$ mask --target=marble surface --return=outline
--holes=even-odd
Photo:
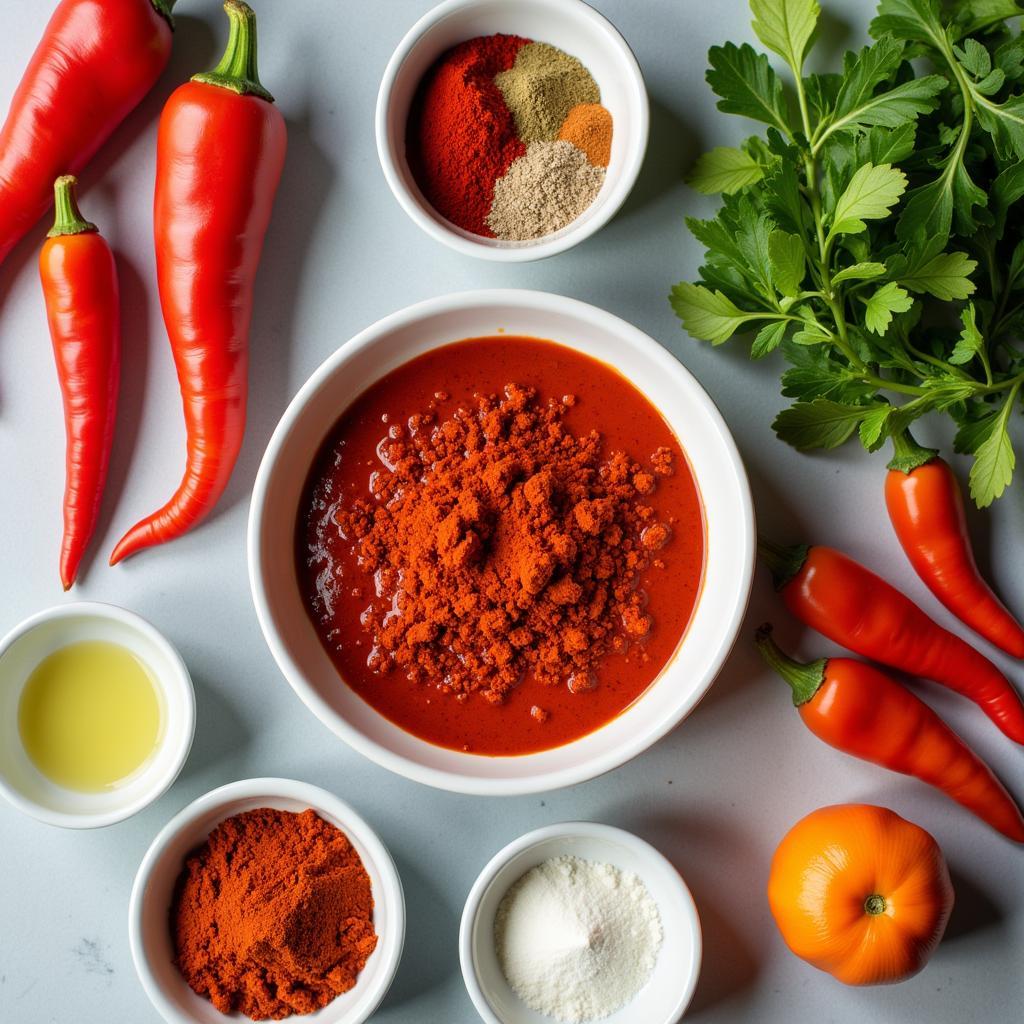
[[[751,38],[744,0],[594,0],[632,44],[645,73],[653,105],[651,149],[636,191],[615,222],[579,248],[542,264],[500,267],[457,256],[430,240],[405,217],[385,185],[375,155],[372,116],[379,77],[394,46],[431,0],[261,2],[261,70],[290,124],[290,153],[261,276],[252,343],[252,410],[245,448],[226,498],[212,521],[186,538],[110,571],[102,558],[127,525],[162,501],[181,470],[182,434],[179,397],[154,290],[150,214],[156,117],[172,87],[218,57],[226,33],[217,0],[182,0],[171,70],[83,176],[84,204],[117,248],[125,301],[124,394],[109,491],[93,559],[76,593],[62,598],[55,576],[64,439],[35,263],[40,229],[0,267],[0,567],[0,630],[57,600],[96,599],[122,604],[150,618],[179,646],[195,677],[199,718],[193,754],[176,785],[156,804],[124,824],[91,833],[60,832],[0,807],[0,1019],[11,1024],[158,1024],[132,968],[127,941],[127,900],[134,872],[154,833],[185,803],[223,782],[259,775],[286,775],[324,785],[350,801],[374,824],[396,857],[408,897],[409,923],[405,960],[374,1024],[470,1024],[477,1019],[463,986],[457,960],[457,929],[463,901],[479,869],[500,846],[530,828],[564,819],[596,819],[632,829],[665,851],[690,883],[702,916],[706,943],[704,971],[688,1019],[712,1024],[883,1021],[887,1023],[1019,1020],[1024,996],[1024,855],[934,792],[831,751],[803,730],[780,683],[761,667],[749,639],[756,624],[773,617],[787,642],[798,638],[760,572],[742,640],[713,690],[688,721],[643,757],[600,780],[546,796],[490,801],[435,792],[389,774],[348,750],[304,708],[280,676],[260,636],[249,595],[243,551],[247,500],[261,452],[288,399],[323,358],[365,324],[414,301],[453,290],[498,286],[537,287],[595,302],[647,330],[692,370],[720,405],[747,461],[763,530],[784,540],[815,539],[838,544],[904,586],[944,623],[950,620],[913,577],[883,516],[882,461],[852,449],[824,457],[802,457],[775,440],[768,427],[780,404],[774,366],[749,364],[741,346],[713,351],[683,335],[665,300],[671,283],[694,274],[700,254],[681,220],[713,206],[681,185],[681,172],[702,148],[738,140],[746,126],[718,114],[702,78],[709,45]],[[946,939],[926,972],[899,987],[849,991],[788,954],[771,922],[764,894],[770,854],[788,826],[817,806],[848,800],[884,803],[932,831],[947,853],[959,899]],[[1023,482],[990,513],[971,518],[983,562],[1013,606],[1024,611],[1024,556],[1019,543]],[[8,0],[0,46],[0,95],[6,103],[53,4]],[[968,703],[928,690],[929,698],[1023,795],[1023,758]],[[871,6],[866,0],[828,0],[821,61],[862,40]],[[826,642],[807,636],[800,647],[808,656],[830,652]],[[949,442],[938,424],[920,440]]]

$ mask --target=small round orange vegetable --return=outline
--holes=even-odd
[[[948,869],[938,844],[929,833],[890,810],[876,806],[851,804],[821,808],[801,820],[785,835],[773,858],[768,886],[769,907],[791,952],[850,986],[901,982],[925,967],[944,933],[954,900]]]

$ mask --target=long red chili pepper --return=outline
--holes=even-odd
[[[850,650],[894,668],[938,682],[976,702],[1008,737],[1024,744],[1024,703],[998,668],[960,638],[940,627],[897,589],[843,553],[824,546],[779,547],[762,540],[758,549],[776,579],[776,587],[790,611],[802,622]]]
[[[937,788],[1015,842],[1024,843],[1024,817],[1016,803],[988,766],[952,731],[932,709],[898,682],[867,664],[847,658],[829,658],[802,665],[784,654],[772,639],[770,626],[759,629],[756,642],[766,662],[792,687],[793,701],[807,727],[819,738],[836,749],[903,774],[914,776]]]
[[[213,72],[198,75],[171,94],[159,125],[154,215],[159,293],[182,392],[187,436],[186,472],[175,494],[160,510],[133,526],[117,545],[111,557],[111,565],[143,549],[181,536],[208,515],[225,489],[242,445],[247,405],[248,343],[255,277],[285,157],[287,138],[285,121],[258,80],[255,14],[242,0],[228,0],[224,5],[230,20],[230,36],[225,55]]]
[[[975,561],[968,533],[961,490],[952,469],[934,450],[922,448],[907,433],[894,438],[896,456],[890,464],[885,486],[885,495],[889,515],[899,541],[918,575],[945,606],[974,631],[1013,656],[1024,659],[1024,630],[981,577]]]
[[[58,175],[80,172],[110,135],[151,89],[168,63],[171,53],[173,0],[61,0],[50,21],[15,94],[0,136],[0,262],[49,208],[53,184]]]
[[[113,253],[95,226],[83,219],[76,202],[74,176],[62,176],[54,184],[56,218],[40,256],[40,272],[63,401],[67,438],[63,536],[60,559],[60,576],[66,591],[74,584],[81,560],[96,525],[109,463],[115,421],[120,368],[120,322],[118,278]]]

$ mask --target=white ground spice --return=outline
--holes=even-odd
[[[569,141],[535,141],[528,146],[526,154],[514,161],[504,176],[496,181],[492,206],[486,222],[497,238],[504,240],[526,240],[539,238],[557,231],[569,224],[582,214],[595,200],[605,180],[605,168],[592,166],[582,151]]]
[[[570,855],[549,860],[529,871],[512,886],[500,902],[495,921],[496,953],[505,977],[520,999],[535,1011],[567,1024],[585,1024],[611,1015],[634,998],[651,976],[664,936],[657,907],[640,877],[607,864],[591,862]]]

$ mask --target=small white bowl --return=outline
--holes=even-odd
[[[45,609],[21,623],[0,640],[0,791],[15,807],[45,823],[68,828],[94,828],[110,825],[133,815],[160,797],[174,783],[190,752],[195,726],[195,696],[188,669],[175,648],[155,627],[139,616],[119,607],[98,603],[76,602]],[[163,721],[161,742],[150,761],[137,775],[112,790],[99,793],[76,792],[53,783],[36,768],[25,751],[19,731],[18,710],[23,687],[36,667],[49,655],[72,643],[103,640],[127,648],[146,665],[159,691]]]
[[[538,291],[494,290],[450,295],[421,303],[384,318],[342,346],[317,369],[288,406],[269,443],[254,485],[248,532],[249,573],[255,608],[265,639],[284,676],[315,715],[354,748],[382,766],[417,781],[456,792],[490,796],[535,793],[584,782],[625,763],[672,730],[695,707],[717,676],[735,641],[748,602],[754,565],[755,533],[752,500],[742,461],[723,418],[699,383],[669,352],[627,322],[586,303]],[[300,591],[293,556],[297,515],[312,461],[341,414],[359,394],[396,367],[440,345],[500,332],[550,339],[618,368],[660,411],[680,441],[698,484],[705,515],[706,565],[701,593],[689,627],[673,658],[652,685],[626,711],[596,731],[564,746],[518,757],[486,757],[443,748],[420,739],[386,719],[343,682],[315,632]]]
[[[567,250],[597,232],[617,213],[635,184],[645,156],[649,131],[649,104],[641,70],[630,48],[614,26],[582,0],[447,0],[423,16],[404,37],[387,65],[378,95],[376,114],[376,142],[381,165],[389,186],[404,210],[426,233],[463,254],[496,261],[521,262],[541,259]],[[465,40],[497,33],[511,34],[552,44],[580,60],[591,72],[601,92],[601,101],[613,117],[612,151],[604,185],[595,201],[581,216],[561,230],[537,240],[508,241],[486,238],[461,229],[440,215],[424,197],[413,176],[406,158],[406,132],[410,107],[423,76],[444,52]]]
[[[132,888],[129,907],[129,943],[136,971],[150,1001],[168,1024],[221,1024],[227,1020],[246,1020],[238,1014],[225,1018],[211,1002],[192,991],[175,965],[168,917],[174,888],[188,854],[206,839],[219,823],[236,814],[266,807],[297,813],[310,809],[345,833],[370,876],[374,901],[374,924],[380,940],[353,988],[315,1013],[300,1017],[305,1024],[361,1024],[371,1016],[386,994],[398,969],[405,938],[405,902],[401,882],[392,858],[376,833],[348,804],[326,790],[299,781],[275,778],[259,778],[235,782],[211,791],[185,807],[156,836],[141,863]]]
[[[690,891],[672,864],[650,844],[626,831],[599,823],[575,822],[548,826],[531,832],[509,844],[492,858],[475,882],[466,901],[460,928],[460,961],[465,984],[480,1017],[487,1024],[551,1024],[551,1019],[525,1006],[506,981],[495,950],[494,930],[496,911],[509,888],[528,871],[550,859],[568,855],[595,862],[606,863],[640,876],[659,910],[664,937],[652,975],[635,999],[612,1015],[602,1019],[602,1024],[674,1024],[682,1017],[694,993],[701,968],[702,942],[699,916]]]

